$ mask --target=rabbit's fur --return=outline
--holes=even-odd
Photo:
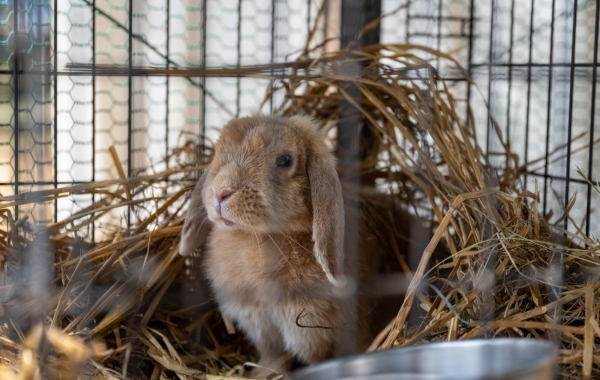
[[[232,120],[225,126],[215,148],[214,159],[202,176],[192,194],[180,244],[180,254],[186,255],[207,241],[205,269],[223,316],[233,321],[259,350],[260,364],[283,372],[286,368],[277,361],[286,352],[307,363],[315,363],[338,354],[364,350],[373,337],[374,327],[367,317],[374,303],[362,295],[359,283],[357,296],[342,297],[344,270],[348,267],[344,260],[344,203],[334,157],[326,146],[324,137],[310,118],[299,116],[284,118],[254,116]],[[368,249],[372,257],[360,256],[353,271],[358,277],[367,278],[375,273],[379,264],[376,255],[378,247]],[[289,167],[276,165],[283,155],[290,158]],[[225,200],[219,203],[218,197],[227,193]]]

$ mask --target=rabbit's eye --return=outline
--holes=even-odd
[[[289,167],[291,163],[291,158],[287,155],[281,155],[276,158],[276,166],[279,167]]]

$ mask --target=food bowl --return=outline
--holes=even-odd
[[[558,353],[556,347],[548,341],[522,338],[500,338],[498,339],[482,339],[436,343],[392,349],[336,359],[301,369],[293,373],[291,378],[295,380],[483,380],[553,380],[553,361]]]

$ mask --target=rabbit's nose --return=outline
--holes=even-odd
[[[218,192],[217,197],[218,202],[221,203],[227,199],[233,194],[234,190],[228,189],[223,189]]]

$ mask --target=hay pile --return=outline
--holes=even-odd
[[[0,231],[0,252],[3,256],[0,319],[0,378],[5,379],[169,379],[175,374],[196,379],[227,378],[206,376],[205,373],[241,373],[241,368],[233,368],[249,359],[242,352],[245,346],[240,336],[228,336],[203,283],[196,277],[199,272],[194,257],[186,260],[177,254],[179,236],[185,214],[186,197],[194,184],[193,180],[200,168],[186,162],[198,162],[196,148],[189,144],[167,158],[173,168],[157,173],[145,173],[137,176],[0,198],[0,215],[5,222]],[[96,201],[65,220],[46,226],[33,225],[26,217],[16,221],[12,210],[35,202],[39,205],[63,197],[96,193]],[[118,226],[103,225],[103,217],[119,209],[136,221],[129,230],[123,222]],[[40,278],[47,278],[43,288],[35,285]],[[120,166],[115,150],[111,149],[118,170]],[[97,242],[91,242],[91,229],[95,230]]]
[[[450,57],[426,48],[405,44],[371,46],[354,54],[353,59],[368,61],[368,65],[359,77],[342,75],[343,68],[326,62],[317,77],[307,73],[281,81],[287,95],[281,109],[286,114],[310,111],[319,118],[336,122],[336,108],[343,99],[359,109],[376,141],[370,155],[362,163],[363,177],[373,178],[408,208],[424,215],[431,210],[438,228],[424,253],[408,289],[408,295],[397,317],[371,346],[372,350],[437,341],[486,337],[514,336],[551,339],[560,347],[561,378],[578,378],[582,375],[600,377],[600,350],[596,349],[600,333],[598,318],[600,310],[600,242],[587,236],[579,226],[574,234],[563,229],[565,218],[575,227],[579,224],[568,215],[577,197],[574,193],[564,213],[550,222],[551,215],[539,215],[539,194],[521,190],[520,178],[523,167],[504,142],[504,167],[494,169],[478,144],[472,114],[468,108],[468,122],[457,113],[457,103],[445,83],[429,65],[418,57],[428,53],[445,60],[464,72]],[[443,238],[451,252],[451,257],[435,265],[430,281],[443,284],[432,297],[427,297],[429,287],[421,281],[434,249]],[[412,306],[427,310],[427,317],[417,323],[406,323]],[[352,86],[359,89],[362,99],[358,101],[348,96]],[[451,268],[451,274],[440,277],[437,270]]]
[[[505,167],[495,170],[478,144],[470,111],[468,124],[457,112],[457,103],[443,81],[420,56],[428,52],[455,65],[449,57],[416,45],[377,45],[311,60],[309,51],[298,62],[274,68],[253,67],[244,74],[273,79],[267,99],[276,91],[285,94],[277,112],[288,115],[305,112],[325,121],[325,128],[338,125],[339,104],[344,99],[361,112],[374,139],[362,164],[362,175],[413,212],[430,217],[437,228],[414,274],[403,307],[372,346],[371,350],[429,342],[479,337],[520,336],[553,339],[561,348],[560,373],[563,378],[579,378],[582,374],[600,377],[600,352],[594,348],[600,332],[597,321],[600,309],[598,241],[585,236],[583,232],[571,233],[560,229],[568,210],[552,222],[538,212],[538,195],[521,189],[519,162],[505,144]],[[81,370],[80,379],[170,379],[174,378],[215,379],[240,374],[244,363],[254,359],[252,351],[238,335],[229,335],[197,276],[196,260],[179,258],[176,253],[187,200],[197,168],[187,163],[199,161],[194,147],[186,146],[167,158],[171,163],[170,170],[108,181],[0,198],[0,214],[5,221],[0,232],[0,252],[3,258],[2,302],[0,312],[2,375],[4,379],[75,378],[74,369]],[[46,202],[75,194],[96,194],[97,201],[66,220],[47,226],[35,226],[27,220],[15,220],[14,206]],[[99,233],[98,219],[115,208],[127,209],[135,222],[131,227]],[[435,263],[430,275],[437,285],[433,294],[421,281],[434,248],[443,240],[452,254],[442,262]],[[44,254],[51,264],[47,287],[40,289],[27,285],[43,269],[36,261]],[[366,62],[367,67],[357,75],[347,75],[342,61]],[[410,309],[416,307],[426,310],[426,318],[408,323]],[[85,232],[94,229],[101,238],[92,243]],[[440,269],[449,269],[451,274],[440,279]],[[357,88],[363,98],[349,97]]]

